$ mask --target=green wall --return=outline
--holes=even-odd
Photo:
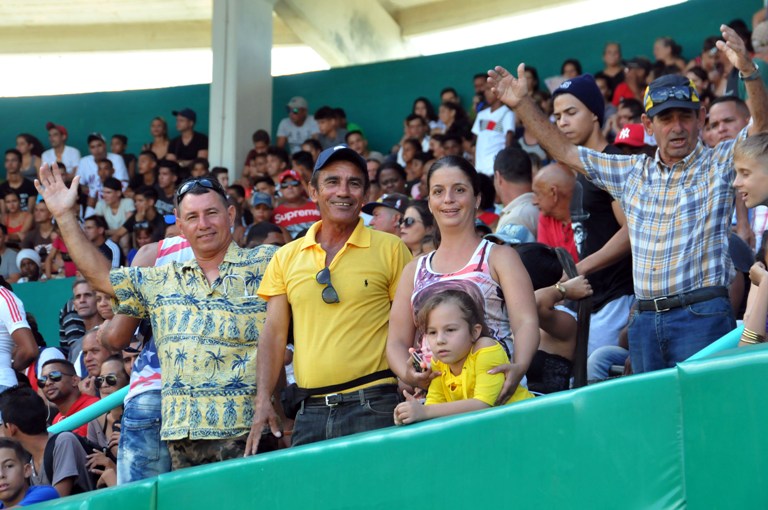
[[[14,293],[22,300],[26,313],[32,313],[37,320],[39,330],[48,345],[54,347],[59,346],[59,325],[58,320],[60,311],[68,300],[72,297],[72,288],[75,278],[66,278],[64,279],[54,279],[42,282],[32,282],[12,285]]]
[[[410,111],[413,99],[423,95],[437,103],[440,90],[447,86],[455,86],[467,104],[471,100],[473,75],[498,64],[514,68],[521,60],[538,68],[542,79],[558,73],[561,61],[574,56],[580,59],[587,73],[601,69],[601,56],[604,42],[619,41],[627,58],[637,55],[651,55],[655,37],[671,35],[683,46],[685,57],[698,55],[704,37],[719,33],[719,24],[740,17],[748,21],[762,3],[755,0],[690,0],[683,4],[617,21],[501,45],[437,56],[417,58],[274,78],[273,131],[285,113],[284,106],[292,95],[306,96],[312,111],[324,104],[344,107],[350,119],[364,127],[373,148],[386,150],[402,137],[402,121]],[[129,136],[129,151],[136,152],[148,139],[148,125],[154,116],[161,115],[169,119],[171,110],[189,106],[197,111],[199,129],[207,133],[209,85],[198,85],[165,89],[28,98],[0,98],[0,148],[14,147],[16,134],[27,131],[48,142],[44,126],[48,119],[63,124],[71,131],[71,144],[86,152],[86,135],[92,131],[102,131],[108,136],[118,130]]]
[[[39,508],[103,510],[228,508],[335,509],[527,508],[534,509],[743,509],[768,507],[768,436],[765,432],[768,409],[765,404],[765,374],[768,367],[768,346],[764,345],[726,352],[713,359],[684,363],[673,369],[619,379],[508,406],[402,427],[395,427],[249,458],[178,471],[133,484],[43,504]]]

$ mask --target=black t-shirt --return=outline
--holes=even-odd
[[[174,198],[172,193],[170,196],[165,194],[162,189],[156,186],[158,197],[155,203],[155,207],[159,214],[162,215],[174,214]]]
[[[135,229],[144,228],[151,225],[153,230],[152,239],[153,242],[157,242],[164,238],[166,226],[163,215],[159,214],[152,220],[144,220],[136,221],[136,215],[131,216],[123,225],[123,226],[128,232],[133,233]]]
[[[193,132],[193,137],[188,145],[183,144],[181,137],[178,137],[171,140],[169,144],[168,152],[175,155],[178,161],[190,161],[196,158],[199,150],[208,150],[208,138],[207,136],[197,132]]]
[[[574,220],[573,225],[575,238],[580,260],[598,251],[620,228],[612,209],[613,197],[605,191],[598,188],[579,173],[578,180],[582,188],[582,208],[584,213],[578,222]],[[593,290],[593,311],[598,311],[607,303],[621,296],[634,294],[632,274],[632,257],[628,255],[616,263],[587,276]],[[602,151],[607,154],[623,154],[620,150],[613,145],[609,145]]]
[[[18,188],[13,188],[7,180],[0,185],[0,199],[4,199],[7,194],[12,190],[19,194],[21,203],[19,204],[22,211],[29,211],[28,202],[29,197],[37,197],[38,193],[32,181],[26,178],[24,178],[20,187]]]

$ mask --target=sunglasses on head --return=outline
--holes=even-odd
[[[402,227],[410,227],[414,225],[416,223],[421,221],[413,217],[408,217],[401,220],[400,225]]]
[[[280,189],[285,189],[289,187],[297,187],[302,186],[300,182],[295,180],[291,180],[289,181],[285,181],[280,184]]]
[[[656,105],[667,101],[671,99],[690,101],[695,94],[692,90],[690,86],[681,87],[675,86],[670,86],[657,89],[650,91],[649,95],[654,105]]]
[[[65,373],[58,371],[51,371],[47,376],[45,375],[38,378],[38,382],[40,386],[45,386],[48,381],[55,382],[60,382],[64,376],[72,376],[75,374]]]
[[[184,196],[190,191],[196,187],[200,187],[212,190],[220,194],[222,197],[227,198],[226,192],[217,180],[206,177],[192,179],[183,183],[177,190],[176,197],[177,204],[181,202]]]
[[[104,376],[100,376],[95,379],[95,385],[97,389],[101,388],[103,385],[112,386],[116,386],[118,382],[115,374],[111,374]]]
[[[327,304],[332,304],[339,303],[340,301],[337,293],[331,282],[331,276],[329,268],[325,267],[317,273],[316,280],[320,285],[325,285],[321,295],[323,300]]]

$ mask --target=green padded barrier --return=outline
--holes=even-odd
[[[285,105],[292,95],[306,96],[312,112],[324,104],[344,107],[350,120],[362,126],[375,149],[386,151],[402,137],[402,123],[416,97],[425,96],[437,104],[441,88],[452,86],[457,89],[467,107],[471,104],[473,75],[496,65],[515,66],[522,60],[538,68],[541,79],[558,73],[563,60],[578,56],[586,72],[594,72],[602,68],[601,58],[604,42],[615,41],[621,42],[626,59],[638,55],[652,56],[652,47],[655,37],[672,35],[683,47],[686,59],[699,54],[704,37],[718,34],[719,24],[740,17],[748,21],[761,3],[754,0],[690,0],[679,5],[624,19],[510,43],[442,55],[416,58],[273,78],[273,134],[280,119],[286,116]],[[86,154],[86,135],[92,131],[102,131],[109,137],[116,128],[129,137],[129,152],[137,152],[148,139],[148,125],[154,116],[161,115],[169,120],[171,110],[186,106],[197,110],[199,131],[208,132],[209,85],[195,85],[165,89],[27,98],[0,98],[0,118],[14,120],[0,124],[0,149],[15,146],[15,136],[21,132],[31,132],[47,144],[46,121],[52,120],[64,124],[70,131],[70,142]],[[175,132],[171,118],[171,137]]]
[[[482,508],[494,507],[603,509],[738,508],[765,508],[768,504],[766,480],[766,411],[763,380],[768,361],[766,346],[727,352],[710,359],[682,364],[677,368],[624,378],[509,406],[402,427],[396,427],[279,452],[179,471],[131,485],[48,503],[58,509],[184,509],[225,507],[229,509],[276,508],[371,509]]]
[[[679,367],[684,425],[685,471],[687,499],[690,508],[768,508],[768,401],[765,382],[768,365],[768,346],[760,345],[725,352],[709,361],[683,362]]]
[[[157,504],[157,478],[131,483],[125,486],[99,490],[34,505],[35,509],[44,510],[48,508],[59,510],[152,510],[159,508]],[[170,505],[166,509],[174,510],[183,508]]]
[[[13,291],[23,302],[26,312],[33,314],[37,320],[39,329],[48,346],[55,347],[59,346],[59,311],[72,296],[72,288],[75,278],[66,278],[64,279],[54,279],[42,282],[31,282],[13,285]]]
[[[209,507],[222,501],[221,493],[212,487],[237,487],[236,491],[228,490],[227,503],[230,508],[375,508],[424,509],[426,499],[438,506],[449,503],[454,508],[479,508],[496,505],[507,497],[518,507],[615,508],[618,501],[625,508],[648,508],[660,502],[664,508],[673,508],[683,502],[682,461],[679,440],[679,405],[675,372],[671,370],[645,377],[638,377],[493,410],[359,435],[250,459],[160,476],[158,501],[162,509],[166,505]],[[668,398],[646,398],[649,394]]]

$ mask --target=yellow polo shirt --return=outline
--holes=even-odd
[[[325,267],[326,253],[316,239],[316,235],[322,227],[322,221],[316,222],[309,230],[304,238],[298,239],[279,249],[269,264],[258,290],[258,295],[267,300],[271,297],[285,294],[291,307],[295,348],[293,362],[297,384],[305,389],[343,383],[388,368],[385,352],[390,308],[403,268],[411,259],[410,251],[398,237],[366,228],[361,219],[352,234],[329,266],[332,284],[339,297],[339,303],[327,304],[322,300],[321,294],[325,286],[316,281],[316,274]],[[393,377],[366,384],[361,387],[397,382]]]

